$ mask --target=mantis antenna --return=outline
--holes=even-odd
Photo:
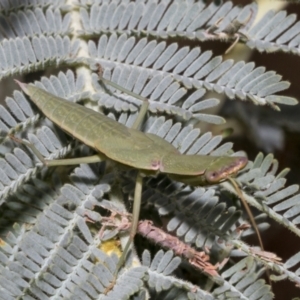
[[[237,193],[250,219],[251,224],[253,227],[256,233],[261,248],[264,252],[264,248],[262,239],[259,231],[255,220],[253,215],[248,204],[245,199],[237,183],[233,178],[229,176],[227,179],[230,181]]]
[[[237,183],[233,178],[229,176],[227,179],[230,181],[237,193],[249,217],[251,224],[253,227],[257,236],[259,243],[260,246],[262,251],[265,251],[264,248],[263,242],[259,231],[258,227],[251,210],[245,198],[242,193],[242,192]],[[270,285],[272,288],[272,282],[270,278],[270,274],[268,269],[266,269],[267,278]]]

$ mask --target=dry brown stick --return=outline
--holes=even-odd
[[[188,261],[192,266],[213,277],[220,277],[217,271],[218,265],[216,266],[212,265],[209,261],[210,256],[203,251],[200,252],[183,242],[178,239],[178,237],[172,235],[165,232],[161,229],[153,225],[153,222],[149,220],[143,220],[138,223],[137,233],[143,236],[152,242],[159,245],[163,248],[172,250],[176,255],[180,256],[188,260]],[[103,226],[99,234],[102,235],[104,234],[105,227],[113,226],[118,228],[118,230],[126,230],[130,228],[131,224],[126,216],[122,215],[122,219],[121,224],[117,225],[115,223],[115,213],[110,216],[102,219],[102,224]]]
[[[165,232],[161,229],[153,225],[153,221],[145,220],[139,222],[137,233],[145,237],[154,243],[159,245],[164,248],[172,250],[176,255],[181,256],[188,260],[189,263],[196,268],[209,275],[214,277],[219,275],[216,270],[217,266],[212,265],[209,261],[209,256],[203,251],[199,252],[192,248],[192,247],[181,241],[175,236],[173,236]]]

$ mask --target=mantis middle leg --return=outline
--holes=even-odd
[[[97,163],[106,160],[106,158],[104,154],[98,153],[98,154],[86,157],[75,158],[65,159],[48,160],[44,158],[44,157],[36,147],[31,143],[23,139],[20,139],[14,136],[10,135],[10,138],[18,143],[22,144],[26,146],[30,149],[32,150],[32,151],[45,166],[49,166],[78,165],[82,163]]]
[[[124,248],[122,255],[119,260],[116,270],[116,275],[119,270],[122,266],[126,260],[126,257],[129,251],[131,244],[132,244],[137,231],[138,224],[140,212],[142,192],[142,176],[140,172],[138,172],[136,179],[134,195],[134,199],[132,217],[132,223],[130,231],[129,238]],[[131,128],[135,129],[139,129],[142,123],[143,122],[149,106],[149,102],[147,98],[142,97],[139,95],[126,89],[119,85],[113,82],[102,77],[102,69],[100,65],[98,73],[99,77],[102,82],[128,94],[142,101],[142,105],[140,109],[137,117],[134,123]]]
[[[141,200],[143,179],[140,172],[138,172],[136,179],[135,189],[134,194],[134,199],[132,217],[132,223],[130,231],[129,238],[125,246],[122,254],[120,258],[116,269],[115,274],[116,275],[126,260],[126,257],[129,251],[129,249],[132,244],[137,231],[138,224],[140,211],[141,204]]]

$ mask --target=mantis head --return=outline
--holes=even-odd
[[[164,172],[169,174],[169,177],[177,181],[194,186],[201,186],[217,184],[219,182],[227,179],[245,167],[248,161],[247,157],[240,157],[220,156],[220,157],[196,155],[167,155],[164,160]]]
[[[233,157],[227,157],[231,159],[226,163],[224,163],[224,159],[226,159],[226,157],[222,157],[222,160],[217,160],[212,164],[207,169],[204,174],[206,181],[210,184],[214,184],[222,181],[227,179],[232,175],[236,174],[237,172],[245,167],[248,161],[249,160],[245,157],[235,157],[233,160]]]

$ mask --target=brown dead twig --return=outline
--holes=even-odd
[[[163,230],[153,225],[153,222],[149,220],[144,220],[139,222],[138,226],[137,233],[143,236],[154,243],[159,245],[165,249],[169,249],[173,251],[175,255],[180,256],[188,260],[188,261],[192,266],[206,274],[213,277],[220,277],[216,270],[219,265],[214,266],[209,262],[210,256],[203,251],[199,252],[194,249],[190,246],[181,241],[176,237],[163,231]],[[127,216],[123,215],[121,217],[121,222],[117,225],[115,219],[116,214],[114,211],[110,217],[103,218],[102,227],[99,233],[100,237],[104,234],[105,228],[110,227],[116,227],[119,231],[127,230],[132,226]]]
[[[275,254],[275,253],[264,251],[258,249],[252,248],[250,248],[252,254],[261,258],[262,260],[266,262],[270,262],[274,263],[281,264],[282,259]]]
[[[167,233],[161,229],[153,225],[153,222],[149,220],[139,221],[137,233],[143,236],[152,242],[159,245],[163,248],[172,250],[175,255],[185,258],[192,266],[206,274],[215,278],[216,279],[221,276],[216,271],[222,269],[226,264],[229,258],[227,258],[213,266],[209,261],[210,257],[207,253],[209,251],[198,251],[178,239],[177,237]],[[116,232],[129,230],[131,227],[130,217],[131,215],[125,212],[121,212],[112,206],[107,204],[105,205],[98,205],[112,212],[109,217],[102,217],[101,220],[102,227],[99,233],[101,239],[105,234],[105,229],[109,227],[117,228]],[[260,258],[261,262],[272,262],[280,265],[281,258],[273,253],[257,249],[250,247],[250,253],[254,256]],[[235,229],[237,236],[241,235],[243,231],[249,228],[250,224],[242,224]],[[94,220],[92,216],[86,213],[86,221],[94,223],[98,221]]]
[[[209,261],[210,257],[203,251],[199,252],[194,249],[190,246],[181,241],[175,236],[173,236],[154,226],[152,221],[145,220],[139,222],[138,229],[138,234],[142,235],[154,243],[158,244],[162,247],[166,249],[171,249],[176,255],[181,256],[188,260],[191,265],[209,275],[214,277],[219,275],[217,271],[218,265],[216,266],[212,265]]]

